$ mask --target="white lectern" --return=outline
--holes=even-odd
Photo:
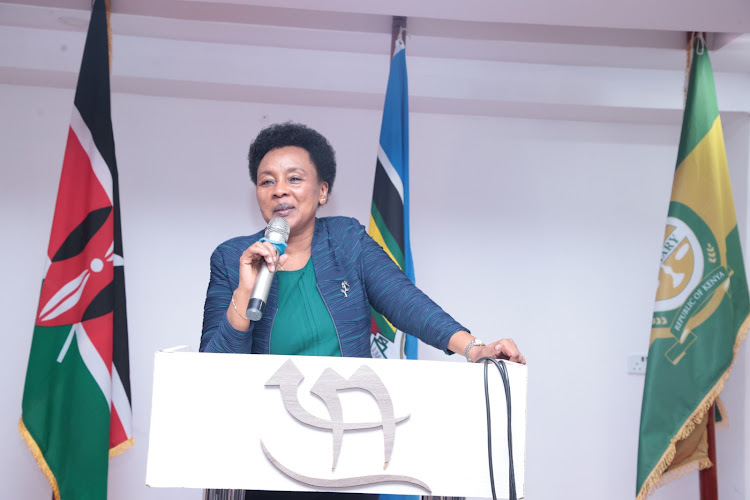
[[[152,487],[171,487],[246,490],[323,491],[448,496],[491,497],[488,457],[483,365],[477,364],[430,361],[168,352],[156,352],[146,484]],[[497,495],[508,497],[508,460],[505,392],[496,368],[489,366],[494,469]],[[511,387],[514,468],[518,498],[524,497],[524,477],[527,367],[506,361]]]

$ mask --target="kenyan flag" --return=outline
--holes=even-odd
[[[95,0],[85,46],[68,137],[48,250],[48,257],[36,319],[26,378],[19,431],[52,486],[55,498],[65,500],[107,499],[108,458],[132,446],[132,432],[127,331],[117,173],[110,112],[108,17],[104,0]]]

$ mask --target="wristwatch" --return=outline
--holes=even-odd
[[[468,362],[472,362],[472,361],[469,357],[469,352],[472,347],[477,346],[483,346],[485,345],[482,340],[478,339],[479,338],[475,338],[472,340],[466,345],[464,354],[467,361]]]

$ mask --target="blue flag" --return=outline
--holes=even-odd
[[[396,41],[387,86],[376,165],[369,229],[370,236],[378,242],[413,283],[415,279],[409,239],[409,138],[408,115],[408,85],[404,43],[401,34]],[[417,339],[396,329],[388,320],[373,309],[371,350],[374,357],[417,359]]]

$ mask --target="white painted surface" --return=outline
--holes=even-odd
[[[146,482],[153,487],[221,488],[290,491],[320,491],[284,476],[264,455],[261,442],[278,462],[296,473],[317,479],[332,480],[383,474],[409,476],[425,483],[436,496],[490,496],[486,433],[478,424],[486,419],[483,366],[425,361],[381,360],[369,359],[185,353],[155,353],[153,401]],[[305,411],[328,422],[331,418],[323,402],[309,392],[325,369],[331,369],[347,380],[362,366],[370,367],[387,389],[395,417],[409,417],[396,425],[393,449],[387,468],[383,468],[383,432],[380,428],[344,433],[336,470],[332,470],[332,432],[303,425],[286,411],[279,388],[264,386],[290,360],[305,378],[299,386],[293,385],[297,400]],[[497,490],[507,499],[508,484],[507,423],[504,391],[497,370],[493,366],[488,373],[492,410],[493,456]],[[514,467],[519,497],[523,497],[527,367],[508,362],[507,367],[511,391]],[[339,391],[345,423],[384,421],[375,400],[363,391]],[[368,493],[425,494],[430,492],[408,483],[386,483],[335,490]],[[434,439],[460,422],[476,422],[468,438],[446,440]],[[453,396],[444,398],[446,388]]]

